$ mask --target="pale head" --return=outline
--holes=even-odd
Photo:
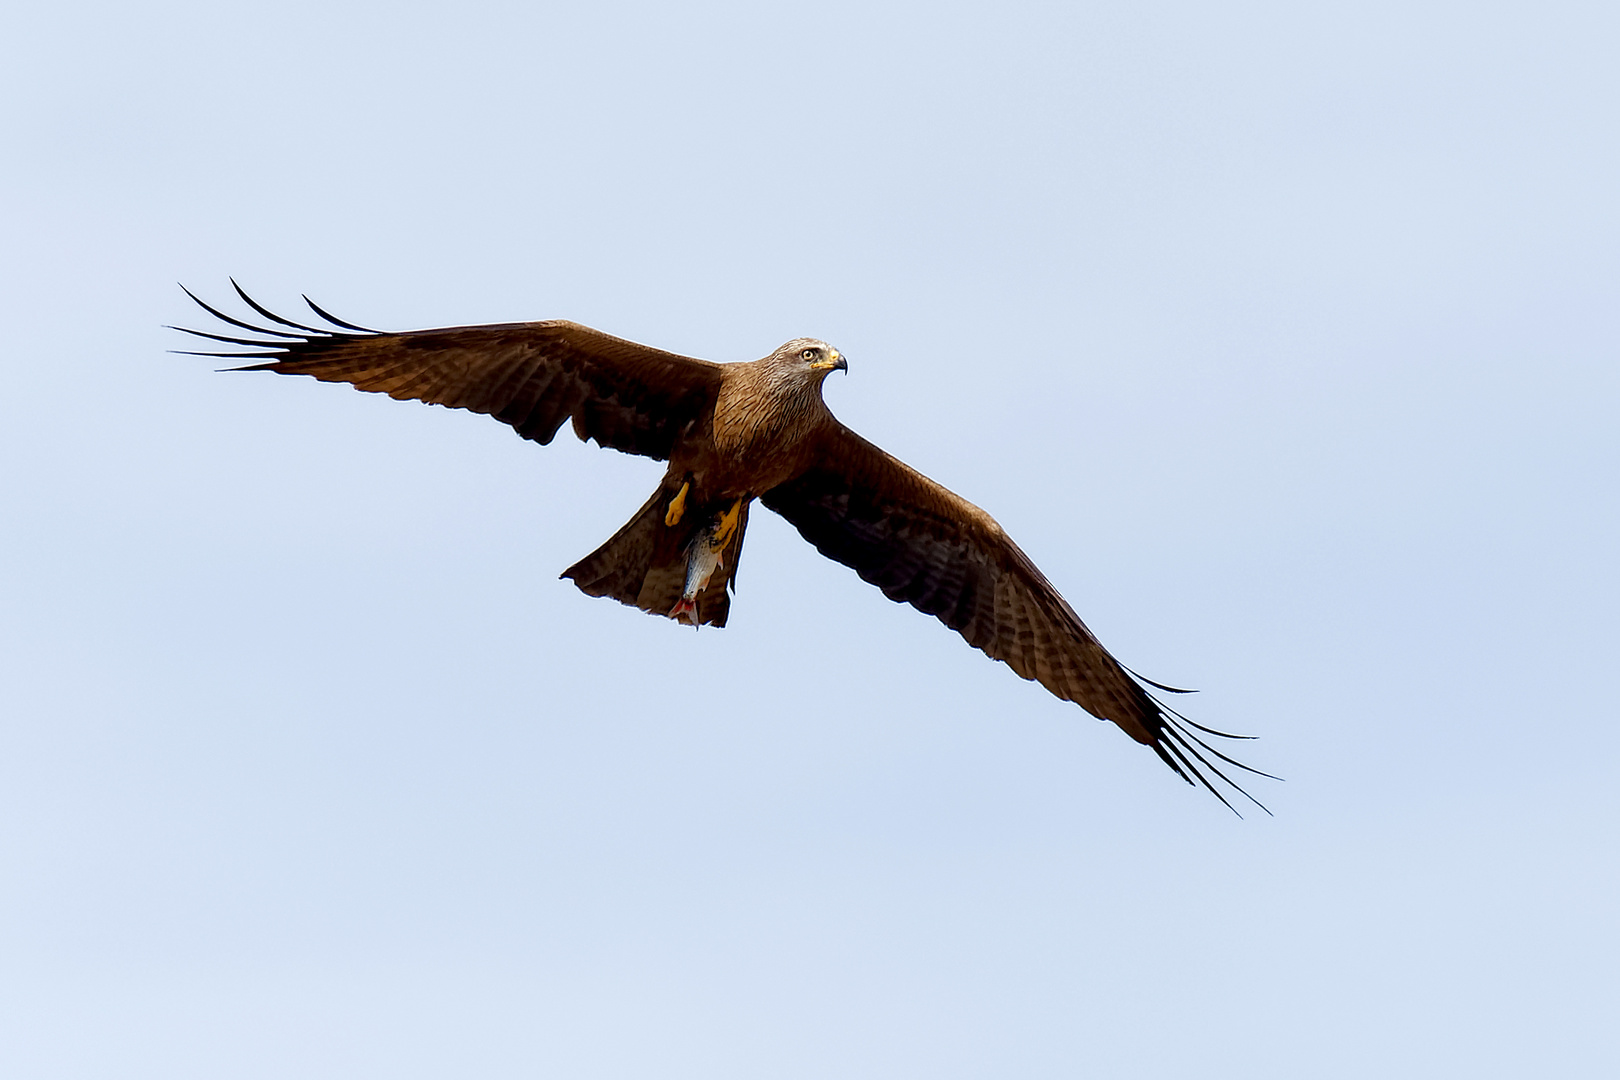
[[[847,370],[847,362],[839,351],[824,341],[808,338],[799,338],[788,342],[779,347],[768,359],[772,368],[778,371],[813,374],[818,381],[834,370]]]

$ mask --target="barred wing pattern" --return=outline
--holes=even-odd
[[[236,286],[237,294],[268,323],[256,326],[225,314],[186,291],[209,314],[259,337],[235,337],[175,327],[195,336],[256,351],[191,352],[195,355],[268,360],[232,370],[263,370],[353,384],[357,389],[487,414],[514,428],[523,437],[547,445],[570,417],[577,437],[620,451],[666,461],[680,434],[700,419],[718,389],[723,366],[647,347],[562,320],[389,333],[373,331],[336,318],[305,298],[311,308],[330,328],[308,327],[273,314]]]
[[[814,466],[797,478],[761,495],[762,503],[788,520],[823,555],[849,566],[893,601],[907,603],[936,618],[993,659],[1004,661],[1023,678],[1036,681],[1060,699],[1072,701],[1099,718],[1112,721],[1139,742],[1151,746],[1178,776],[1207,789],[1232,808],[1211,777],[1266,810],[1210,759],[1263,776],[1215,749],[1198,734],[1242,739],[1198,725],[1162,703],[1109,654],[1061,596],[991,516],[841,425],[825,432]],[[1152,682],[1160,690],[1184,693]]]

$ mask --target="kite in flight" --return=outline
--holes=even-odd
[[[842,426],[822,401],[822,383],[832,370],[847,370],[846,358],[822,340],[798,338],[754,362],[719,364],[668,353],[562,320],[393,332],[372,331],[335,317],[304,299],[329,328],[310,327],[275,315],[235,286],[239,297],[267,323],[259,326],[227,315],[185,290],[206,312],[254,337],[174,329],[248,350],[188,354],[265,361],[233,369],[299,375],[492,416],[538,444],[549,444],[566,421],[581,440],[668,463],[664,478],[646,503],[608,542],[562,573],[584,591],[695,625],[724,626],[750,505],[755,499],[787,520],[824,555],[846,565],[889,597],[937,618],[971,645],[1148,746],[1181,778],[1208,790],[1234,811],[1215,779],[1265,810],[1212,760],[1266,777],[1215,749],[1203,736],[1241,738],[1198,725],[1157,699],[1144,684],[1173,693],[1185,692],[1135,676],[1112,657],[1045,577],[988,514]]]

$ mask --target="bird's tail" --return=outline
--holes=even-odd
[[[696,507],[688,509],[676,526],[665,524],[668,507],[679,485],[665,482],[633,517],[604,544],[561,574],[590,596],[606,596],[656,615],[670,618],[683,593],[687,566],[687,547],[695,532],[710,522]],[[722,566],[696,598],[695,606],[704,625],[725,626],[729,612],[729,585],[734,576],[746,523],[746,505],[735,533],[728,544]]]

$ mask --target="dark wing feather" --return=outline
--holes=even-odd
[[[1211,791],[1230,807],[1215,779],[1252,801],[1210,758],[1253,772],[1211,747],[1193,729],[1219,735],[1188,721],[1156,699],[1110,655],[1038,569],[988,514],[835,422],[823,430],[810,470],[759,497],[763,503],[793,524],[821,553],[850,567],[893,600],[909,604],[937,618],[983,652],[1098,717],[1114,722],[1138,741],[1151,746],[1178,775]]]
[[[679,436],[700,419],[719,387],[723,366],[639,345],[566,321],[460,327],[393,333],[371,332],[337,319],[310,302],[311,309],[335,328],[321,331],[274,315],[237,288],[246,303],[275,326],[257,326],[222,313],[188,292],[199,305],[226,324],[264,336],[263,341],[179,328],[200,338],[267,351],[199,354],[232,358],[271,358],[233,370],[264,370],[350,384],[361,390],[484,413],[512,426],[520,435],[546,445],[570,417],[577,436],[617,450],[664,460]]]

